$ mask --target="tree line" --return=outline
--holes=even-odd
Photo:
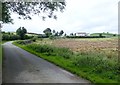
[[[26,35],[27,33],[27,29],[24,27],[19,27],[16,31],[15,33],[8,32],[4,32],[3,30],[2,35],[2,40],[6,41],[15,40],[21,40],[30,39],[34,38],[35,36],[34,35],[30,36]],[[50,38],[51,39],[61,37],[64,33],[64,32],[62,29],[60,32],[53,30],[49,29],[51,28],[47,28],[42,32],[45,34],[40,34],[36,36],[38,38]]]
[[[34,36],[30,36],[26,35],[27,31],[26,28],[22,27],[21,27],[17,29],[15,33],[8,32],[4,32],[3,30],[2,35],[2,40],[6,41],[15,40],[20,40],[29,39],[33,37]]]
[[[53,31],[49,28],[47,28],[43,31],[47,37],[54,36],[61,36],[65,33],[64,32],[62,29],[60,32],[53,30]]]

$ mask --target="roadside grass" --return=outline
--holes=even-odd
[[[113,85],[118,83],[119,75],[120,71],[119,70],[120,66],[119,63],[114,60],[108,58],[104,58],[106,55],[96,52],[80,53],[75,53],[70,50],[67,48],[60,47],[56,47],[51,45],[37,44],[33,44],[23,45],[16,43],[18,42],[14,42],[12,43],[24,49],[25,50],[38,56],[55,64],[75,74],[81,77],[85,78],[89,80],[93,83],[113,83]]]

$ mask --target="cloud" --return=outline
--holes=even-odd
[[[65,11],[62,13],[56,12],[58,19],[57,20],[51,19],[47,19],[46,21],[42,21],[38,16],[33,16],[33,19],[31,21],[27,20],[18,20],[16,14],[12,14],[13,20],[14,18],[15,24],[13,25],[4,25],[4,26],[3,30],[8,31],[15,31],[18,27],[22,26],[26,27],[29,32],[31,32],[42,33],[45,28],[50,27],[51,29],[55,29],[57,31],[63,30],[67,33],[71,33],[78,32],[78,31],[91,33],[96,32],[107,32],[118,33],[118,7],[118,1],[120,0],[66,0],[67,4]]]

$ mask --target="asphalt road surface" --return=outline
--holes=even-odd
[[[13,42],[8,42],[4,44],[3,45],[3,55],[4,59],[3,66],[3,74],[2,78],[3,83],[90,83],[90,82],[84,79],[80,78],[79,78],[75,75],[71,74],[70,72],[66,71],[59,67],[49,62],[34,55],[16,46],[11,43]]]

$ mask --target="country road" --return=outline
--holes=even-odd
[[[79,78],[75,75],[71,74],[70,72],[66,71],[59,67],[49,62],[34,55],[16,46],[11,43],[13,42],[8,42],[4,44],[3,45],[3,55],[4,59],[3,64],[3,78],[2,76],[3,83],[90,83],[90,82],[84,79],[80,78]]]

